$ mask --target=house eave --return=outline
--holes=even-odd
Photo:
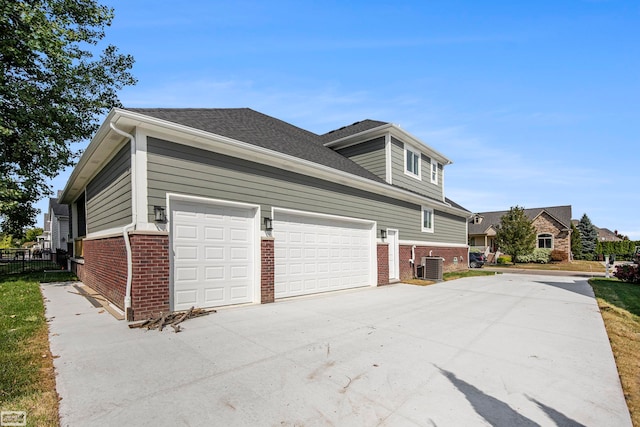
[[[454,163],[441,153],[433,149],[422,141],[395,124],[388,123],[383,125],[348,136],[332,141],[325,143],[324,146],[337,150],[361,143],[371,139],[386,135],[388,133],[392,136],[404,142],[407,142],[427,156],[435,159],[440,163],[446,165]]]
[[[462,217],[467,217],[469,213],[443,202],[416,194],[387,184],[378,182],[293,156],[209,132],[127,110],[114,108],[107,117],[83,154],[73,171],[60,199],[62,203],[70,203],[78,197],[80,193],[98,171],[100,166],[90,160],[95,153],[108,152],[116,148],[108,144],[108,140],[116,134],[109,129],[109,123],[113,122],[119,129],[130,130],[138,128],[175,138],[179,143],[288,170],[297,173],[380,194],[419,205],[426,205],[435,209]]]

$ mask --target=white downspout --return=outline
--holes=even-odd
[[[132,277],[132,253],[128,230],[134,228],[137,222],[137,216],[136,171],[136,163],[135,159],[136,153],[136,140],[134,136],[116,128],[112,121],[110,123],[110,127],[113,131],[122,136],[129,139],[131,143],[131,186],[132,208],[132,222],[124,226],[122,230],[123,236],[125,243],[127,255],[127,276],[126,289],[124,301],[125,320],[130,320],[131,299]]]

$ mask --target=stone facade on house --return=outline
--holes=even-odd
[[[571,260],[571,205],[524,209],[524,213],[531,222],[536,231],[537,238],[536,247],[563,251],[566,260]],[[486,253],[489,262],[495,262],[495,254],[499,249],[495,241],[495,236],[501,219],[508,211],[479,212],[472,216],[468,223],[468,242],[471,250]]]

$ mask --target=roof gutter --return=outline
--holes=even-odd
[[[115,132],[131,141],[131,174],[132,222],[124,226],[122,230],[127,256],[127,275],[126,288],[124,300],[124,305],[125,319],[129,321],[133,319],[131,296],[132,284],[132,251],[129,236],[129,230],[134,230],[137,223],[137,214],[136,205],[137,207],[136,178],[135,168],[136,162],[136,140],[134,136],[123,131],[115,127],[113,120],[109,122],[110,128]]]
[[[188,126],[126,110],[114,108],[114,118],[127,120],[127,124],[148,129],[158,127],[167,132],[174,132],[183,140],[190,140],[198,143],[195,147],[210,150],[214,147],[209,143],[214,142],[219,144],[216,151],[228,155],[238,157],[238,151],[242,151],[244,156],[249,152],[259,157],[267,157],[278,160],[277,164],[273,162],[267,163],[254,158],[250,160],[299,173],[343,184],[353,188],[357,188],[417,204],[422,204],[465,217],[469,215],[468,211],[454,207],[442,201],[431,199],[389,184],[378,182],[346,172],[334,169],[329,170],[329,167],[313,162],[237,140]],[[310,169],[316,173],[310,174]]]

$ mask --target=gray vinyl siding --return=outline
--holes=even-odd
[[[354,145],[343,149],[337,150],[337,152],[349,158],[359,165],[373,173],[382,179],[386,179],[385,141],[385,137],[382,137]]]
[[[416,240],[466,244],[465,219],[459,218],[457,230],[451,218],[435,213],[435,233],[422,233],[421,228],[421,206],[273,167],[148,137],[148,189],[149,221],[153,222],[153,205],[166,206],[166,192],[261,205],[262,217],[270,217],[272,207],[284,208],[377,221],[378,228],[399,228],[401,240]]]
[[[130,146],[128,142],[115,156],[96,176],[87,186],[86,192],[87,196],[87,232],[91,233],[125,225],[131,222],[132,214],[131,173],[131,163]]]
[[[413,191],[434,199],[441,201],[443,200],[442,181],[442,164],[438,169],[438,184],[432,184],[430,178],[431,168],[430,163],[431,159],[423,154],[421,157],[421,181],[405,174],[404,170],[404,143],[392,137],[391,152],[392,162],[392,184]]]

